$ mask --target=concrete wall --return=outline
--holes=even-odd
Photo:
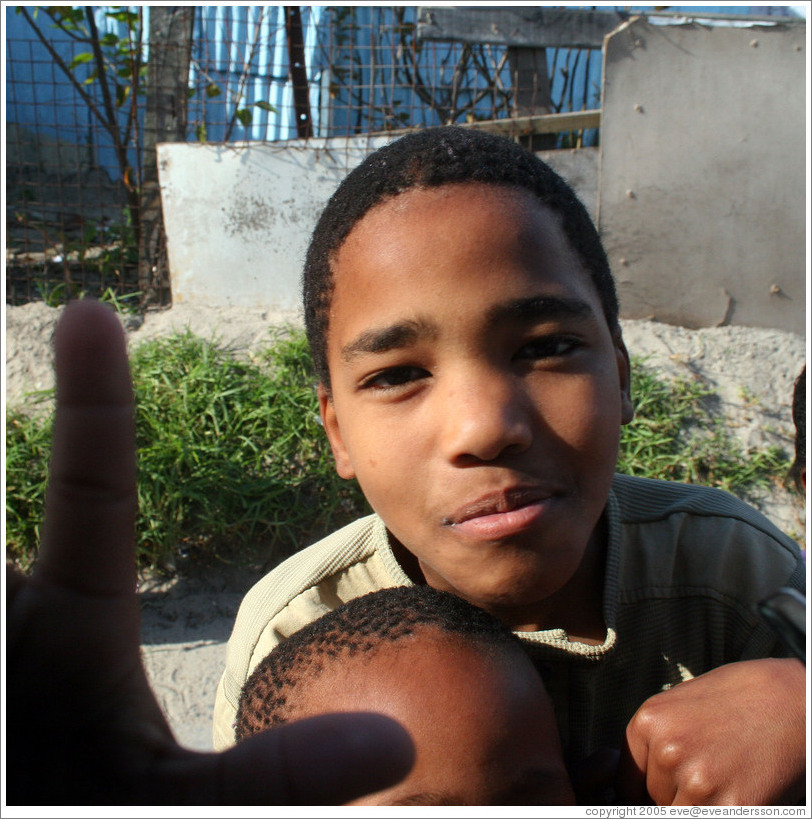
[[[327,139],[244,145],[162,144],[157,147],[160,184],[166,230],[173,301],[228,306],[259,306],[292,311],[300,306],[300,278],[309,236],[321,211],[342,178],[370,152],[385,144],[386,138],[363,138],[353,139]]]
[[[168,144],[158,145],[158,162],[172,286],[173,301],[210,305],[266,307],[283,310],[297,310],[301,304],[300,279],[309,237],[321,211],[343,177],[369,153],[389,141],[384,137],[318,139],[240,146]],[[594,220],[597,214],[598,149],[545,152],[544,158],[575,187]]]
[[[711,27],[695,24],[658,26],[639,19],[619,27],[605,42],[599,193],[599,225],[618,283],[624,317],[649,317],[690,328],[731,323],[805,332],[805,235],[806,231],[805,94],[806,63],[805,26]]]
[[[537,154],[568,182],[586,208],[592,220],[597,223],[598,215],[598,186],[600,153],[598,148],[587,147],[579,149],[542,151]]]
[[[541,154],[571,183],[599,225],[617,279],[623,317],[648,317],[693,328],[729,323],[805,332],[805,26],[782,26],[730,28],[695,25],[661,26],[638,20],[622,26],[606,41],[599,177],[597,148]],[[166,144],[157,147],[174,301],[298,310],[300,274],[309,235],[320,211],[343,176],[388,138],[356,137],[236,146]]]

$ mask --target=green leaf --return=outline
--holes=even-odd
[[[125,24],[131,28],[138,22],[138,17],[137,13],[121,10],[123,11],[111,12],[107,12],[105,16]]]
[[[244,108],[236,110],[235,114],[240,123],[246,128],[250,126],[253,120],[252,112],[247,108]]]
[[[130,94],[131,89],[129,85],[116,85],[116,101],[117,107],[121,107],[125,103],[128,98]]]
[[[259,101],[254,103],[255,106],[265,111],[273,113],[278,113],[278,109],[269,103],[265,101]]]
[[[93,55],[89,52],[84,52],[75,56],[71,61],[68,66],[69,70],[73,70],[80,65],[87,63],[93,60]]]
[[[195,132],[197,141],[203,143],[207,142],[207,129],[205,123],[201,123],[196,126]]]
[[[76,31],[78,28],[78,24],[84,21],[84,11],[80,8],[76,8],[56,6],[49,6],[45,10],[49,17],[59,26],[69,31]]]
[[[97,78],[98,74],[95,68],[88,77],[84,80],[83,84],[88,85],[92,84]]]
[[[109,32],[102,37],[100,42],[102,46],[115,46],[119,43],[119,39],[117,35],[111,32]]]
[[[218,97],[221,93],[221,90],[217,84],[212,82],[207,85],[206,90],[206,94],[208,98]]]

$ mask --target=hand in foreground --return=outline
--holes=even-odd
[[[805,716],[806,686],[804,666],[797,659],[763,659],[728,664],[647,699],[628,726],[616,784],[619,799],[626,804],[690,805],[758,805],[797,804],[804,799],[804,779],[806,763]]]
[[[305,720],[259,735],[222,754],[200,754],[178,746],[148,684],[139,656],[140,634],[139,608],[135,592],[134,527],[136,496],[133,401],[124,338],[117,315],[100,303],[85,301],[68,305],[56,330],[57,404],[50,477],[39,559],[30,579],[7,569],[7,803],[11,805],[130,804],[339,804],[398,782],[412,766],[414,751],[409,735],[394,721],[376,714],[337,714]]]

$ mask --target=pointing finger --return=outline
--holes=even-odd
[[[134,530],[136,499],[135,444],[133,398],[123,330],[116,314],[108,307],[92,300],[69,303],[58,323],[54,336],[57,394],[49,484],[47,492],[40,554],[35,574],[74,590],[99,594],[132,593],[135,581]]]

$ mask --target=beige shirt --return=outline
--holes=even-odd
[[[554,704],[568,764],[581,760],[602,745],[620,745],[626,724],[643,701],[655,693],[725,663],[783,654],[774,634],[758,615],[755,604],[786,584],[805,592],[805,567],[799,547],[758,512],[727,493],[708,488],[617,475],[606,508],[608,536],[603,605],[607,633],[601,646],[569,641],[563,629],[519,633],[544,678]],[[312,620],[348,600],[379,588],[412,584],[392,553],[383,521],[374,515],[360,519],[291,557],[259,581],[243,600],[227,649],[226,666],[216,694],[213,739],[216,750],[234,743],[233,726],[241,688],[254,667],[274,646]]]

